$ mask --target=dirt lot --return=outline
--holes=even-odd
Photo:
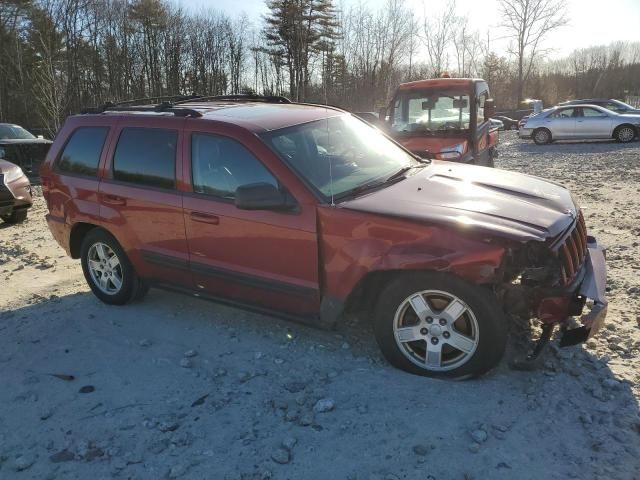
[[[563,144],[539,147],[505,133],[497,166],[546,177],[571,187],[583,209],[591,232],[608,248],[610,307],[607,326],[589,345],[550,350],[543,368],[534,372],[511,371],[506,362],[482,380],[447,382],[414,377],[389,367],[380,356],[366,321],[353,321],[337,332],[323,331],[153,289],[143,303],[122,307],[103,306],[88,290],[78,262],[67,258],[51,237],[44,220],[45,205],[39,197],[25,225],[0,227],[0,478],[5,479],[149,479],[172,478],[249,479],[556,479],[563,478],[640,479],[640,470],[640,214],[640,143],[621,145],[613,143]]]

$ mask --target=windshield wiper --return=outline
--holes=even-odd
[[[418,165],[408,166],[402,168],[390,176],[383,180],[369,182],[346,191],[334,196],[334,200],[338,201],[349,197],[353,197],[365,192],[393,183],[404,178],[404,175],[410,170],[416,168],[424,168],[429,162],[425,161],[424,163]]]
[[[426,166],[426,164],[431,163],[427,160],[421,159],[417,161],[422,162],[418,165],[413,165],[404,167],[399,170],[387,178],[383,183],[388,183],[404,177],[404,174],[413,169],[418,168],[422,168]]]

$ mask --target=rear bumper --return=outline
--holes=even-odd
[[[569,317],[578,316],[582,326],[568,330],[564,330],[560,345],[567,346],[583,342],[595,335],[604,323],[607,315],[608,302],[606,298],[606,273],[605,250],[597,244],[596,238],[588,237],[587,251],[581,280],[562,296],[543,298],[539,305],[538,316],[544,323],[558,323],[566,321]]]
[[[50,214],[46,214],[45,218],[52,235],[57,242],[65,251],[67,255],[71,256],[70,246],[69,242],[70,236],[70,227],[66,223],[64,218],[56,217]]]

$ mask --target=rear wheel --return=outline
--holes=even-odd
[[[377,341],[385,357],[392,365],[411,373],[425,376],[458,378],[481,375],[495,366],[500,360],[504,352],[507,336],[507,324],[491,292],[451,275],[436,273],[403,274],[391,282],[383,291],[378,303],[374,319],[374,329]]]
[[[614,136],[618,142],[625,143],[631,142],[636,136],[636,131],[634,127],[630,125],[622,125],[616,129]]]
[[[114,237],[104,230],[97,228],[89,232],[83,240],[81,248],[81,260],[84,276],[92,291],[99,299],[108,304],[122,305],[134,300],[142,298],[146,293],[148,289],[136,273],[124,251]]]
[[[18,209],[20,210],[15,210],[10,214],[1,217],[3,221],[9,224],[15,224],[24,222],[26,220],[28,212],[27,209]]]
[[[549,144],[552,139],[551,133],[548,129],[544,128],[540,128],[533,132],[533,139],[536,144],[541,145]]]

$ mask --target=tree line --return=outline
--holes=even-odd
[[[333,0],[266,0],[267,14],[261,19],[250,19],[244,13],[233,17],[216,10],[189,11],[167,0],[3,0],[0,4],[0,120],[56,131],[67,115],[104,102],[182,94],[214,95],[244,92],[287,96],[297,101],[326,103],[357,111],[374,110],[386,104],[399,82],[439,76],[445,69],[453,76],[486,78],[499,109],[516,109],[524,96],[541,98],[547,106],[568,98],[596,96],[623,98],[639,94],[636,80],[640,71],[640,44],[617,43],[578,50],[564,59],[551,61],[542,46],[548,33],[567,24],[561,0],[500,0],[503,24],[494,31],[472,31],[467,18],[459,13],[453,0],[442,11],[419,15],[407,7],[403,0],[390,0],[375,12],[362,3],[339,9]],[[510,49],[496,52],[490,40],[499,34],[510,39]]]

